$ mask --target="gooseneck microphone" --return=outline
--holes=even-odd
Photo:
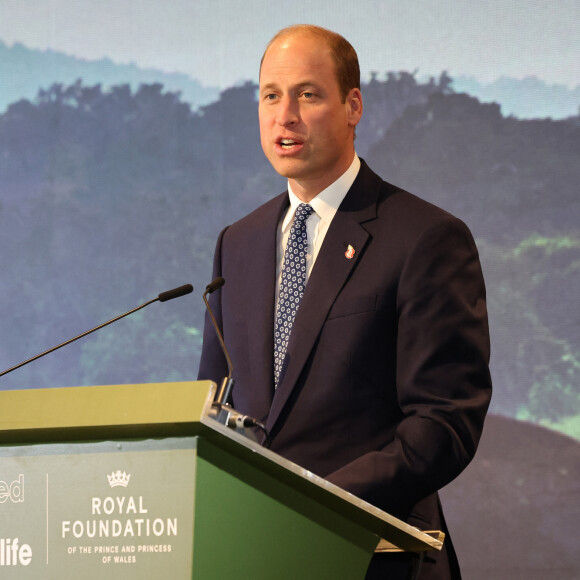
[[[171,300],[188,294],[193,292],[193,286],[190,284],[186,284],[179,287],[160,293],[157,298],[150,301],[137,309],[141,308],[153,302],[157,301],[163,302]]]
[[[207,295],[219,289],[226,283],[223,277],[217,277],[207,286],[203,295],[203,299],[208,313],[228,366],[228,374],[223,380],[221,386],[214,399],[213,406],[217,411],[217,415],[216,419],[221,423],[233,429],[243,429],[251,427],[257,427],[263,431],[266,436],[266,441],[269,441],[269,435],[264,425],[252,417],[240,413],[227,404],[234,386],[233,371],[233,365],[222,335],[212,310],[207,299]]]
[[[203,295],[203,299],[208,313],[227,363],[228,369],[228,374],[223,380],[214,400],[214,405],[219,406],[226,404],[230,396],[235,381],[232,377],[233,371],[233,365],[220,330],[208,301],[207,295],[211,294],[222,287],[225,283],[224,277],[217,277],[207,285],[206,289]]]
[[[157,301],[164,302],[191,293],[194,287],[190,284],[186,284],[168,291],[163,292],[153,299],[115,318],[62,343],[16,365],[0,373],[0,377],[13,371],[52,352],[113,323]]]

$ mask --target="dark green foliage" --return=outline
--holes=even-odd
[[[224,90],[217,101],[196,111],[160,84],[142,85],[137,91],[124,84],[105,90],[78,82],[70,86],[56,84],[40,92],[34,102],[22,100],[11,105],[0,118],[0,368],[5,368],[156,296],[160,292],[190,281],[196,288],[195,294],[163,305],[153,305],[137,315],[1,379],[0,388],[181,380],[196,378],[204,310],[200,295],[210,279],[214,244],[220,229],[284,189],[284,181],[276,176],[260,150],[255,85],[250,82]],[[384,178],[418,194],[465,219],[479,242],[488,289],[492,337],[492,367],[496,390],[492,406],[496,413],[554,421],[579,414],[580,330],[580,245],[578,184],[580,180],[580,125],[577,118],[561,121],[504,118],[497,104],[482,104],[468,95],[451,93],[448,75],[421,85],[412,74],[401,72],[373,78],[363,89],[366,116],[357,130],[357,149]]]

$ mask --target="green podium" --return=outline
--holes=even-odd
[[[236,577],[255,580],[362,579],[377,545],[383,551],[420,551],[442,549],[442,533],[423,533],[264,448],[215,420],[211,409],[216,387],[211,381],[12,391],[0,391],[0,577],[15,579],[181,579],[210,580]]]

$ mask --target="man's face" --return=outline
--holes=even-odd
[[[358,89],[352,89],[343,103],[335,71],[335,65],[328,46],[321,40],[303,33],[298,33],[274,42],[267,51],[262,64],[260,75],[259,114],[262,149],[276,171],[283,176],[289,178],[294,192],[304,201],[308,201],[333,182],[348,169],[354,156],[354,129],[362,114],[362,98]]]

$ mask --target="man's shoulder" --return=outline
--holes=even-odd
[[[281,214],[288,205],[288,192],[283,192],[259,206],[255,209],[241,218],[234,222],[226,228],[227,236],[231,239],[232,237],[252,235],[259,235],[263,232],[269,231],[276,228],[280,219]]]
[[[388,181],[376,174],[363,160],[359,176],[353,185],[354,191],[353,197],[364,197],[366,192],[373,192],[372,195],[376,200],[379,218],[387,214],[399,216],[401,214],[413,216],[415,221],[423,219],[428,221],[433,220],[458,220],[451,213],[418,195]]]
[[[289,204],[288,197],[288,191],[284,191],[260,205],[249,213],[236,222],[236,223],[255,220],[260,220],[270,216],[277,216]]]

